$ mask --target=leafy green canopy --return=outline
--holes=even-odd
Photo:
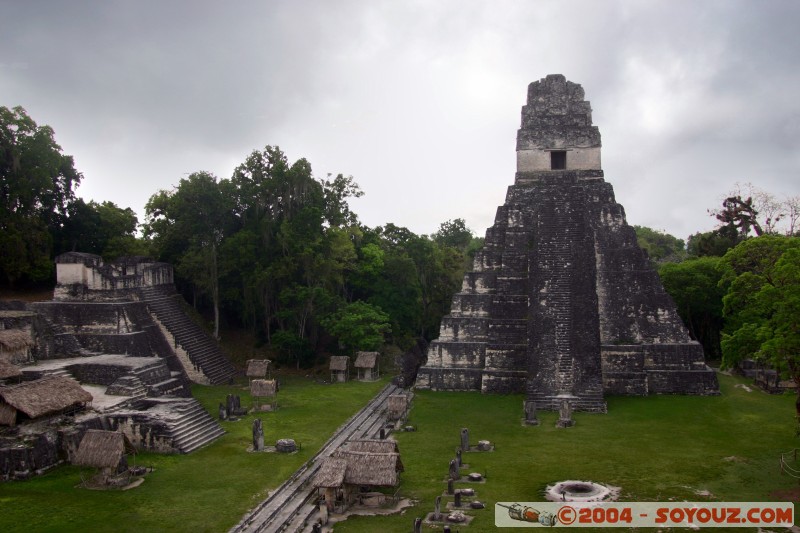
[[[300,366],[313,365],[317,354],[329,351],[373,349],[387,341],[407,346],[417,337],[431,338],[437,334],[440,318],[448,310],[452,294],[459,286],[473,238],[461,219],[445,223],[434,239],[391,224],[373,229],[361,225],[347,201],[363,194],[351,176],[315,179],[305,158],[290,164],[280,148],[269,146],[251,153],[227,181],[200,171],[181,181],[175,189],[154,194],[147,205],[146,233],[161,259],[175,264],[179,283],[190,290],[196,304],[206,302],[214,309],[215,324],[225,319],[249,326],[276,350],[279,361]]]
[[[686,249],[684,241],[664,232],[637,225],[634,228],[639,246],[646,251],[651,261],[656,263],[680,261],[686,257]]]
[[[716,359],[721,358],[720,345],[720,332],[723,326],[722,299],[725,293],[719,285],[721,274],[719,267],[721,257],[701,257],[677,263],[665,263],[660,266],[658,272],[665,289],[674,301],[678,312],[693,338],[702,344],[707,358]]]
[[[22,107],[0,107],[0,272],[10,285],[23,278],[33,281],[48,279],[52,272],[52,241],[51,232],[62,225],[67,215],[68,204],[74,199],[74,191],[83,177],[75,168],[72,157],[62,154],[61,147],[56,143],[53,130],[48,126],[38,126]]]
[[[723,275],[720,285],[727,290],[723,300],[723,311],[726,321],[722,339],[723,364],[729,367],[746,358],[752,358],[766,362],[788,375],[798,386],[797,413],[800,417],[800,238],[765,235],[760,237],[746,240],[727,253],[722,260]]]

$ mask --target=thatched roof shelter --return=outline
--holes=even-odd
[[[271,397],[277,395],[277,381],[274,380],[255,379],[251,381],[250,389],[252,397]]]
[[[332,488],[341,487],[344,482],[345,474],[347,467],[347,460],[333,457],[327,457],[316,474],[313,482],[313,486],[319,488]]]
[[[367,352],[361,351],[356,353],[356,360],[354,364],[354,368],[363,368],[374,369],[376,366],[379,354],[379,352]]]
[[[0,351],[16,352],[33,347],[35,343],[29,332],[18,329],[5,329],[0,331]]]
[[[18,377],[22,375],[22,373],[19,367],[3,360],[0,360],[0,379],[4,379],[14,377]]]
[[[347,356],[330,356],[330,371],[347,371],[349,363],[350,358]]]
[[[247,361],[247,365],[246,376],[254,378],[265,378],[270,364],[270,360],[266,359],[260,360],[256,359],[252,359]]]
[[[92,401],[93,396],[82,388],[76,381],[65,377],[55,376],[4,387],[0,387],[0,400],[33,419],[49,414],[61,412],[72,407],[81,406]]]
[[[341,449],[334,452],[333,457],[340,459],[344,459],[347,463],[344,479],[344,483],[352,485],[394,487],[400,482],[398,474],[404,470],[399,453],[386,453],[358,452]]]
[[[72,460],[74,465],[101,468],[117,468],[123,456],[127,454],[135,454],[136,450],[126,435],[121,432],[89,429],[84,436]]]
[[[399,449],[396,441],[390,440],[368,439],[364,439],[360,440],[356,440],[348,441],[344,444],[343,449],[355,452],[384,453],[399,453]]]
[[[393,394],[388,397],[387,406],[390,418],[399,418],[405,413],[408,407],[408,396],[405,394]]]

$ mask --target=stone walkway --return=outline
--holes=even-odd
[[[387,385],[363,408],[334,433],[317,454],[304,465],[254,509],[250,512],[232,529],[230,533],[257,532],[275,533],[279,532],[296,533],[310,531],[317,508],[312,500],[316,492],[310,483],[323,461],[348,440],[371,438],[375,438],[386,422],[386,409],[389,397],[402,389],[394,385]]]

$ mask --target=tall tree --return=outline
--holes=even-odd
[[[135,212],[130,208],[121,208],[109,201],[98,203],[91,201],[87,203],[79,198],[69,204],[64,222],[55,235],[56,254],[68,251],[79,251],[101,255],[108,260],[127,255],[146,255],[150,252],[147,243],[135,235],[139,225]]]
[[[214,336],[219,337],[220,305],[219,272],[219,251],[222,241],[232,224],[233,198],[230,182],[225,180],[219,181],[213,174],[206,172],[195,172],[179,182],[178,186],[172,191],[160,191],[151,197],[146,206],[148,220],[145,226],[145,234],[153,238],[154,245],[161,255],[175,264],[177,273],[190,281],[194,288],[211,299],[214,316]]]
[[[686,250],[684,241],[662,231],[655,230],[648,227],[636,225],[634,228],[639,246],[647,252],[650,259],[653,263],[674,262],[682,261],[686,256]]]
[[[62,225],[70,202],[75,198],[74,192],[83,177],[74,167],[73,157],[63,154],[60,146],[56,143],[53,130],[48,126],[38,126],[22,107],[0,107],[0,270],[8,283],[12,284],[23,277],[35,281],[47,279],[52,273],[51,253],[52,241],[50,233]]]
[[[660,266],[658,272],[665,289],[674,300],[678,312],[693,338],[702,344],[707,358],[721,359],[720,336],[723,325],[722,306],[723,290],[719,285],[721,274],[719,266],[721,258],[715,257],[703,257],[676,263],[665,263]]]
[[[727,290],[723,300],[723,311],[726,321],[722,342],[723,365],[732,366],[742,359],[751,358],[767,362],[781,372],[787,373],[797,385],[796,414],[800,423],[800,237],[763,236],[745,241],[726,254],[722,260],[723,274],[721,286]]]

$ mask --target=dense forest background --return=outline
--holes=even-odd
[[[22,108],[0,107],[0,283],[9,289],[54,285],[54,256],[69,251],[95,253],[108,260],[127,255],[149,256],[174,265],[178,288],[190,303],[213,324],[213,334],[219,336],[220,327],[248,329],[257,344],[268,347],[280,363],[309,368],[328,354],[380,349],[389,344],[405,351],[419,340],[437,338],[439,323],[482,241],[459,219],[444,221],[432,235],[419,235],[392,223],[372,228],[363,225],[347,201],[363,194],[354,178],[342,174],[318,179],[304,158],[291,163],[277,145],[253,151],[226,179],[199,170],[178,181],[171,189],[154,191],[145,208],[146,219],[140,222],[132,209],[107,202],[86,202],[75,194],[83,176],[56,142],[52,128],[37,125]],[[744,358],[762,359],[800,381],[800,197],[779,199],[749,184],[735,185],[718,208],[708,211],[718,222],[716,230],[692,235],[685,241],[648,227],[634,226],[641,246],[648,254],[692,336],[704,345],[707,358],[729,366]]]

